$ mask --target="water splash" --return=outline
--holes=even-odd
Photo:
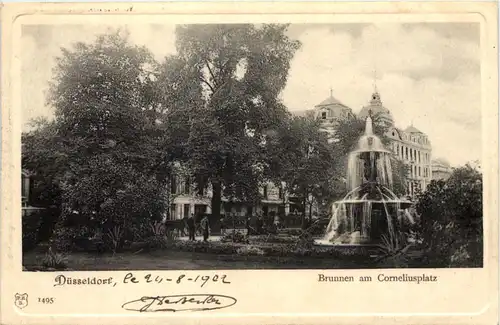
[[[343,199],[332,204],[332,217],[328,225],[322,242],[327,241],[334,244],[369,244],[380,243],[383,236],[389,236],[391,240],[395,240],[397,228],[395,223],[400,222],[402,217],[406,217],[407,213],[400,213],[401,209],[406,210],[412,203],[406,200],[399,199],[393,191],[393,173],[391,163],[391,152],[384,147],[380,139],[373,132],[373,122],[369,115],[366,120],[365,132],[358,141],[357,146],[348,156],[347,175],[347,186],[348,192]]]

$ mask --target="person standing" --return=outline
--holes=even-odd
[[[259,214],[257,217],[256,224],[257,232],[258,234],[262,234],[263,232],[263,220],[261,215]]]
[[[275,215],[274,218],[274,225],[277,231],[278,230],[280,229],[280,220],[279,215]]]
[[[221,217],[219,221],[220,223],[220,235],[222,236],[224,235],[225,223],[224,217]]]
[[[186,221],[187,226],[188,228],[189,236],[189,240],[191,240],[195,241],[195,224],[194,215],[193,217],[192,213]]]
[[[204,216],[202,220],[201,221],[201,226],[203,233],[203,240],[206,242],[208,240],[209,234],[209,221],[207,216]]]
[[[250,216],[246,216],[245,223],[245,227],[247,231],[247,235],[248,237],[251,233],[251,220]]]
[[[182,220],[181,229],[181,236],[185,236],[187,231],[188,234],[189,233],[188,220],[188,216],[184,216]]]

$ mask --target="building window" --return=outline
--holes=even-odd
[[[279,199],[283,199],[283,190],[281,186],[280,186],[278,190],[280,191],[278,193]]]
[[[22,199],[22,203],[23,205],[27,204],[29,200],[30,190],[30,180],[29,176],[22,173],[21,180],[21,187]]]
[[[190,205],[188,204],[184,204],[184,208],[183,211],[184,209],[183,213],[184,211],[183,216],[185,217],[189,217],[190,207]]]
[[[171,187],[170,190],[172,194],[176,194],[177,192],[177,183],[176,176],[172,176],[171,179],[171,185],[170,183]]]
[[[265,187],[264,185],[263,191],[263,195],[264,199],[267,199],[268,195],[268,189],[267,184]]]
[[[321,112],[321,119],[326,119],[327,115],[327,113],[325,112]]]
[[[408,147],[405,147],[405,159],[408,160]]]
[[[170,207],[170,220],[175,220],[176,218],[176,204],[171,204]]]
[[[185,182],[184,189],[184,194],[190,194],[190,190],[191,184],[190,179],[191,178],[187,177]]]
[[[421,168],[419,165],[418,170],[418,176],[421,177]]]

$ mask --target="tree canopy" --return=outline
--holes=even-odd
[[[286,84],[290,62],[300,43],[286,37],[287,25],[194,25],[178,26],[176,30],[176,42],[178,54],[165,60],[160,78],[164,90],[163,103],[171,109],[167,115],[168,123],[175,137],[180,137],[176,147],[183,163],[188,165],[198,188],[212,186],[212,212],[219,215],[222,195],[232,200],[253,201],[258,199],[258,190],[263,181],[266,136],[278,127],[287,113],[278,96]]]
[[[111,34],[101,35],[91,44],[77,43],[71,48],[63,48],[56,65],[49,91],[48,102],[55,110],[55,118],[51,121],[40,121],[35,129],[25,134],[23,140],[24,147],[23,160],[26,167],[40,175],[49,175],[61,191],[62,216],[66,219],[76,212],[84,220],[96,222],[121,223],[138,218],[159,218],[162,211],[164,182],[168,179],[169,172],[163,128],[161,122],[161,109],[155,73],[156,64],[147,49],[131,45],[128,40],[128,35],[119,31]]]
[[[270,137],[267,145],[268,153],[267,159],[270,176],[277,186],[284,186],[285,192],[299,198],[302,203],[304,212],[311,208],[313,203],[329,205],[332,201],[337,184],[340,180],[336,162],[337,158],[333,147],[329,144],[327,135],[320,128],[320,121],[312,117],[296,117],[287,119],[274,135]]]

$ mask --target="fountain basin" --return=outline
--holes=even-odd
[[[392,200],[376,200],[356,199],[348,199],[336,202],[336,204],[363,204],[369,202],[372,204],[388,204],[399,205],[400,209],[404,210],[405,209],[409,208],[413,203],[410,201],[394,199]]]

